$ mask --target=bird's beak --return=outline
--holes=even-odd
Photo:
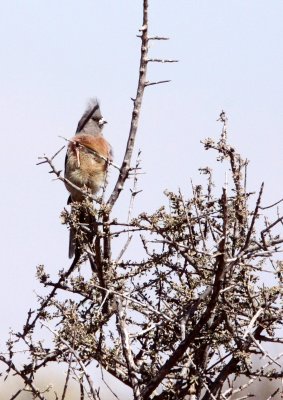
[[[99,126],[104,126],[102,125],[107,124],[107,122],[103,117],[98,121]]]

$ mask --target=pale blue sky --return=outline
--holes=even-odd
[[[0,294],[1,314],[0,338],[6,340],[9,325],[18,328],[22,326],[27,311],[34,302],[35,296],[32,290],[40,288],[35,280],[35,266],[43,262],[51,274],[68,265],[67,254],[68,233],[58,220],[67,198],[66,190],[60,182],[53,182],[47,168],[35,166],[38,157],[44,153],[52,156],[64,143],[58,136],[71,137],[89,96],[97,96],[101,101],[102,112],[108,123],[105,129],[105,136],[113,145],[116,163],[120,164],[128,134],[132,103],[137,83],[140,40],[136,36],[141,25],[142,0],[47,0],[2,0],[0,4],[0,105],[2,140],[0,163],[2,192],[0,203],[2,225],[1,238],[2,245]],[[136,209],[148,208],[152,210],[166,201],[162,193],[165,188],[176,190],[179,186],[188,194],[191,176],[198,183],[198,167],[215,164],[213,156],[203,150],[199,141],[209,136],[217,138],[221,127],[216,121],[221,110],[226,110],[229,120],[230,141],[251,161],[248,181],[250,191],[258,189],[262,180],[266,182],[265,202],[269,203],[282,198],[283,63],[283,2],[279,0],[176,0],[150,0],[150,34],[171,36],[170,42],[153,42],[150,51],[152,57],[179,58],[179,64],[149,65],[149,80],[171,79],[172,83],[147,88],[145,96],[136,146],[142,150],[142,165],[147,174],[140,179],[140,187],[144,191],[137,200]],[[123,212],[128,200],[117,203],[117,213]],[[56,160],[58,168],[62,170],[64,154]],[[221,185],[224,178],[220,173],[216,182]],[[110,183],[114,181],[116,174],[113,170]]]

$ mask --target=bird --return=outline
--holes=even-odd
[[[86,109],[78,123],[76,134],[70,139],[66,154],[65,163],[65,185],[70,194],[67,204],[82,203],[86,197],[86,192],[92,195],[96,194],[103,187],[106,177],[108,164],[112,161],[113,157],[112,147],[103,136],[103,126],[107,123],[102,116],[99,101],[95,98],[91,98]],[[74,227],[70,227],[69,252],[69,258],[73,257],[77,248],[75,236],[75,231]],[[89,223],[93,222],[93,217],[85,216],[82,208],[79,217],[79,222],[84,223]],[[82,190],[79,190],[69,184],[68,181]]]

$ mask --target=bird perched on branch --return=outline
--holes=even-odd
[[[105,183],[108,162],[112,160],[112,149],[110,145],[104,138],[102,132],[104,126],[107,122],[103,119],[97,99],[91,99],[86,110],[79,121],[75,136],[70,139],[65,160],[65,178],[75,185],[91,194],[96,194]],[[70,192],[70,196],[68,200],[68,205],[77,202],[81,203],[85,198],[83,191],[78,190],[65,182],[66,189]],[[69,257],[72,258],[75,252],[76,244],[74,228],[70,227]],[[82,211],[79,217],[79,222],[89,223],[90,219],[85,216]]]

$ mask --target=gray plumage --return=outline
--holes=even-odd
[[[98,100],[95,98],[91,98],[89,102],[86,110],[79,121],[77,127],[76,134],[80,133],[84,133],[89,134],[96,136],[101,134],[104,124],[107,123],[103,118],[100,110],[100,106]]]

